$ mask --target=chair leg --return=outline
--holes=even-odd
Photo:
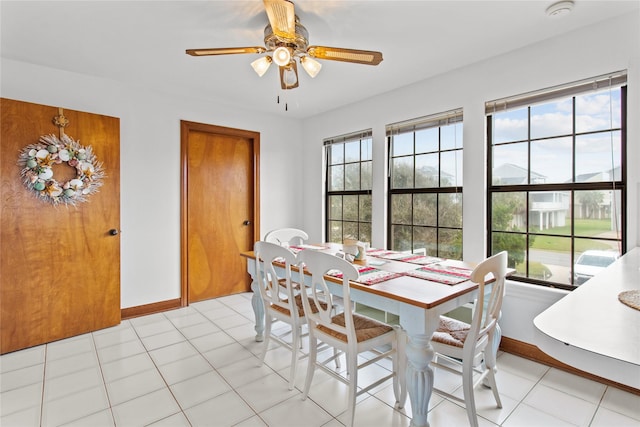
[[[395,351],[392,355],[392,370],[394,374],[393,379],[393,388],[395,400],[396,400],[395,405],[399,409],[403,407],[403,403],[401,401],[401,388],[399,378],[399,365],[400,365],[398,349],[398,342],[393,342],[392,346]]]
[[[290,369],[289,390],[293,390],[295,383],[296,374],[299,348],[302,344],[301,333],[301,328],[292,327],[291,365]]]
[[[316,366],[317,352],[318,341],[311,333],[309,336],[309,350],[307,370],[302,398],[302,400],[306,400],[308,395],[313,378]]]
[[[500,325],[496,324],[496,328],[488,333],[489,341],[489,345],[485,348],[484,355],[484,366],[486,367],[491,366],[494,373],[494,375],[497,371],[497,353],[502,335]],[[486,387],[492,388],[488,378],[486,376],[482,384]],[[499,317],[500,319],[501,313]]]
[[[349,376],[349,395],[348,399],[347,420],[347,427],[352,427],[354,423],[355,413],[356,398],[357,388],[358,370],[357,365],[357,352],[353,351],[349,351],[347,355],[347,369]]]
[[[340,357],[336,357],[335,360],[335,365],[337,370],[339,370],[341,367]],[[333,315],[337,315],[339,306],[336,304],[335,303],[332,307]],[[333,351],[334,356],[337,356],[339,352],[337,348],[335,348],[334,346]]]
[[[465,404],[470,426],[473,427],[478,427],[478,421],[476,412],[473,379],[473,361],[471,357],[470,360],[464,360],[463,365],[463,393]]]
[[[502,408],[501,400],[498,391],[495,375],[497,371],[497,351],[498,345],[489,345],[484,352],[484,360],[485,368],[489,371],[486,375],[484,385],[491,387],[498,408]],[[489,332],[489,344],[495,344],[496,340],[499,343],[501,332],[498,324],[494,331]]]
[[[264,336],[263,349],[262,354],[260,360],[260,367],[264,364],[265,359],[269,346],[272,324],[272,318],[266,309],[265,318],[265,323]]]
[[[336,357],[335,360],[335,364],[337,370],[338,368],[338,371],[341,367],[340,357]],[[333,353],[335,357],[336,356],[339,354],[339,350],[338,349],[334,347],[333,349]]]
[[[400,390],[400,396],[396,395],[398,405],[398,409],[402,409],[406,403],[407,396],[406,375],[407,366],[406,351],[406,344],[407,336],[404,330],[397,326],[398,331],[397,332],[396,354],[394,355],[394,359],[397,363],[396,377],[394,379],[394,385],[396,380],[398,381]]]
[[[496,382],[495,373],[497,372],[496,361],[495,357],[487,357],[485,354],[485,368],[488,372],[485,378],[486,383],[491,389],[498,408],[502,408],[502,405]]]
[[[490,371],[490,372],[487,376],[487,378],[489,382],[491,388],[498,408],[502,408],[502,405],[499,393],[497,387],[497,385],[495,377],[495,372],[494,368],[487,368],[491,370]]]

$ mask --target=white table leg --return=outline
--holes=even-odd
[[[260,342],[264,341],[265,318],[264,305],[261,296],[260,289],[258,288],[258,284],[255,279],[255,260],[251,259],[247,259],[247,270],[252,279],[251,288],[253,293],[251,302],[255,317],[255,328],[256,334],[255,341]]]
[[[409,336],[406,351],[408,361],[406,373],[406,379],[407,387],[412,407],[412,415],[411,426],[418,427],[429,426],[427,415],[431,396],[433,389],[434,373],[429,365],[432,360],[434,355],[434,351],[430,343],[430,335],[420,334]]]
[[[485,351],[485,358],[482,366],[486,368],[488,362],[489,365],[494,367],[493,370],[495,375],[497,372],[497,353],[501,339],[502,335],[500,325],[497,323],[493,333],[489,336],[492,340]],[[488,378],[486,376],[482,383],[486,388],[491,388],[491,386]],[[501,317],[501,311],[498,316],[498,322],[500,321]]]
[[[257,286],[256,282],[252,282],[251,288],[253,292],[252,301],[252,305],[254,312],[256,322],[255,327],[256,334],[255,341],[262,342],[264,339],[265,319],[264,306],[262,300],[260,296],[260,292]]]

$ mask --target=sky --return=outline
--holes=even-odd
[[[566,98],[560,100],[531,106],[531,139],[544,138],[546,139],[531,142],[531,164],[532,170],[547,177],[547,184],[571,181],[572,147],[572,138],[566,135],[572,133],[572,98]],[[576,97],[576,133],[587,133],[620,128],[620,88],[610,89],[606,89],[582,95]],[[576,137],[576,175],[605,172],[619,166],[621,162],[621,144],[619,131],[580,135]],[[527,139],[527,107],[494,114],[494,144]],[[498,166],[503,163],[511,163],[527,168],[527,143],[523,143],[494,146],[494,165]]]

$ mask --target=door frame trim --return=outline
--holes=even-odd
[[[187,265],[189,257],[187,240],[188,232],[187,222],[188,214],[188,154],[187,149],[190,131],[198,131],[245,138],[253,141],[253,182],[254,186],[253,203],[253,230],[254,236],[260,236],[260,173],[260,133],[258,132],[180,120],[180,138],[181,142],[180,151],[181,182],[180,187],[180,264],[181,268],[180,307],[188,306],[188,270]]]

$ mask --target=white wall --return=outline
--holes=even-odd
[[[261,184],[261,235],[273,228],[287,226],[302,226],[301,213],[295,208],[301,206],[302,195],[299,181],[289,179],[300,174],[295,168],[299,167],[301,124],[297,121],[250,111],[231,108],[218,100],[207,102],[150,91],[139,87],[128,87],[114,81],[37,66],[2,58],[0,96],[7,98],[106,115],[120,118],[121,170],[121,307],[125,308],[178,298],[180,294],[180,120],[185,120],[261,132],[260,176]],[[278,211],[265,209],[267,199],[271,206],[279,206]],[[287,169],[270,166],[276,163],[289,165]]]
[[[304,227],[315,242],[324,238],[323,174],[322,139],[329,137],[371,128],[373,132],[374,171],[372,245],[382,247],[386,241],[386,162],[385,125],[392,123],[462,107],[464,116],[463,258],[468,261],[478,261],[486,255],[486,156],[484,103],[494,99],[523,93],[621,70],[628,69],[628,166],[627,243],[629,248],[637,246],[640,241],[639,212],[640,185],[637,167],[640,163],[639,123],[636,119],[640,114],[640,18],[637,13],[608,21],[466,67],[376,97],[305,120],[303,129],[305,137],[305,158],[317,160],[308,164],[309,177],[305,183]],[[533,317],[565,294],[561,291],[509,282],[502,320],[504,335],[527,342],[533,341]]]

